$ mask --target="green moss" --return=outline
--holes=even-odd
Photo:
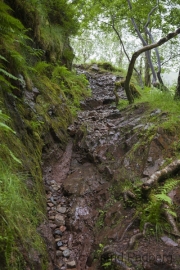
[[[130,90],[131,90],[133,95],[135,98],[139,98],[141,95],[134,83],[130,83]],[[123,87],[124,88],[125,79],[115,82],[115,90],[116,92],[119,87]]]

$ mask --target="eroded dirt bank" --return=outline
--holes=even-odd
[[[161,240],[157,241],[156,237],[152,235],[144,237],[140,234],[140,221],[135,209],[135,204],[126,205],[123,199],[124,191],[128,182],[133,184],[141,179],[141,183],[147,179],[165,163],[166,159],[173,157],[172,143],[176,139],[172,134],[168,134],[152,122],[157,118],[160,124],[167,119],[168,115],[157,108],[157,109],[146,114],[148,104],[134,105],[130,106],[126,109],[119,111],[114,104],[115,98],[113,91],[115,81],[121,78],[106,72],[100,72],[97,66],[93,66],[91,70],[85,71],[79,67],[77,72],[84,72],[88,77],[92,91],[92,97],[82,102],[82,110],[73,124],[68,129],[71,138],[64,152],[58,148],[44,158],[44,180],[46,188],[49,223],[54,239],[50,237],[50,229],[46,236],[55,269],[102,269],[100,263],[100,254],[118,256],[115,268],[112,262],[109,269],[180,269],[178,238],[168,238],[166,242]],[[121,99],[125,97],[123,90],[119,89],[118,94]],[[131,245],[133,235],[137,235],[136,241]],[[174,193],[174,199],[177,192],[177,189]]]

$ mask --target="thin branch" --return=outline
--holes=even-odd
[[[155,84],[157,80],[156,73],[153,66],[151,58],[150,53],[149,51],[145,51],[146,56],[148,60],[149,65],[153,76],[153,80],[152,83]],[[137,25],[133,17],[131,17],[131,20],[137,34],[143,45],[143,46],[147,46],[148,45],[147,43],[141,34]],[[132,10],[132,6],[130,0],[127,0],[129,7],[130,10]]]
[[[169,60],[176,58],[179,56],[180,56],[180,54],[176,54],[172,55],[165,61],[160,64],[163,65],[167,63],[168,61],[169,63]]]
[[[119,39],[120,43],[122,46],[124,52],[129,62],[130,62],[130,58],[126,51],[124,44],[122,40],[121,36],[115,26],[114,20],[114,16],[112,14],[111,17],[112,25],[111,25],[113,29],[117,35]],[[143,83],[142,78],[140,74],[136,68],[134,66],[134,69],[136,72],[140,80],[140,83],[143,88]]]
[[[144,28],[152,43],[154,43],[154,40],[152,35],[149,29],[148,30],[148,25],[149,25],[151,20],[151,16],[156,9],[157,9],[159,2],[160,1],[157,1],[157,5],[151,9],[151,11],[149,12],[147,21],[144,27]],[[158,69],[157,73],[157,77],[159,81],[160,85],[162,85],[162,89],[163,87],[165,91],[165,87],[163,81],[161,77],[161,62],[159,52],[157,48],[155,48],[155,51],[157,59]]]
[[[149,12],[147,21],[144,27],[145,28],[147,28],[150,22],[151,15],[153,14],[153,13],[157,8],[159,4],[159,1],[157,0],[157,5],[150,10],[152,11]]]

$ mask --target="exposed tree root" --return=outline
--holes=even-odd
[[[140,239],[141,237],[145,236],[146,231],[147,227],[147,226],[151,226],[152,224],[148,222],[144,224],[143,232],[141,233],[136,234],[132,236],[129,242],[129,249],[132,249],[134,247],[136,240]]]
[[[174,173],[180,169],[180,160],[176,160],[174,161],[170,164],[161,170],[158,171],[151,175],[151,177],[144,183],[143,183],[142,187],[143,189],[147,189],[154,185],[155,184],[161,179],[166,178],[170,175]]]
[[[116,265],[122,266],[121,267],[121,269],[128,270],[132,270],[132,268],[128,267],[124,262],[116,258],[111,261]]]
[[[130,197],[131,198],[135,199],[135,195],[132,191],[126,190],[128,191],[124,191],[123,194],[123,198],[126,203]]]
[[[175,221],[174,218],[168,211],[169,206],[165,204],[163,204],[163,207],[165,215],[168,221],[172,227],[173,229],[173,234],[177,236],[180,236],[180,233],[178,229]]]
[[[120,241],[122,241],[124,237],[124,236],[127,231],[133,224],[137,217],[133,218],[133,219],[128,225],[124,231],[120,239]]]
[[[129,249],[133,249],[134,246],[136,241],[137,240],[144,236],[143,233],[139,233],[134,235],[133,235],[130,240],[129,243]]]

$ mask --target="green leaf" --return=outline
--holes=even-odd
[[[0,72],[7,76],[8,77],[15,80],[19,80],[19,79],[10,73],[5,70],[1,68],[0,67]]]
[[[13,131],[10,127],[5,124],[1,122],[0,123],[0,130],[10,131],[14,133],[15,135],[15,131]]]
[[[167,202],[168,204],[172,204],[172,201],[170,197],[165,194],[158,194],[154,195],[156,199],[163,202]]]

